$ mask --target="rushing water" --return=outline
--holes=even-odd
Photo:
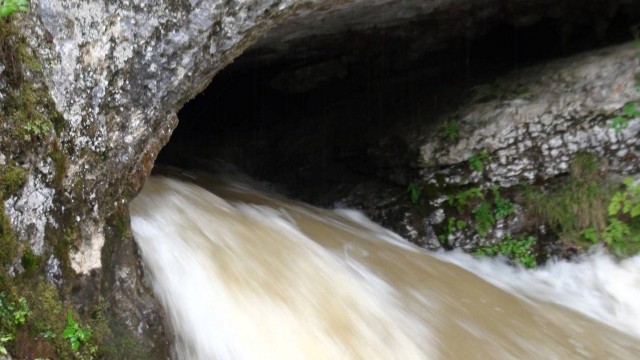
[[[152,177],[131,206],[133,231],[144,261],[151,274],[155,291],[167,312],[176,335],[176,357],[180,359],[502,359],[639,359],[640,353],[640,257],[617,263],[602,254],[595,254],[578,263],[555,263],[535,271],[517,270],[498,261],[481,261],[460,253],[430,254],[413,246],[354,211],[320,209],[261,193],[243,185],[206,182],[207,190],[193,183],[162,177]]]

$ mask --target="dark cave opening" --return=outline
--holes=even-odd
[[[589,50],[632,40],[634,22],[640,18],[639,7],[631,4],[622,6],[605,22],[592,13],[576,11],[576,16],[544,17],[530,24],[514,24],[501,20],[476,24],[474,34],[455,34],[435,46],[424,42],[430,35],[445,30],[441,22],[428,18],[387,29],[341,33],[325,39],[306,39],[286,55],[264,58],[261,49],[250,49],[216,76],[207,89],[185,105],[179,114],[180,122],[169,143],[160,153],[157,163],[212,171],[216,164],[225,163],[252,177],[272,183],[285,193],[316,204],[328,204],[341,198],[357,184],[372,178],[403,188],[416,173],[417,145],[414,135],[420,131],[437,131],[439,124],[435,121],[470,98],[476,85],[495,83],[496,78],[515,70]]]

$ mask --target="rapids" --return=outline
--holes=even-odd
[[[637,359],[640,355],[640,257],[618,263],[598,252],[576,263],[556,262],[534,271],[513,268],[498,260],[479,260],[461,253],[427,253],[352,210],[324,210],[261,192],[241,183],[223,183],[200,176],[194,181],[152,176],[131,206],[133,232],[157,296],[165,309],[176,338],[175,358],[186,359],[524,359]]]

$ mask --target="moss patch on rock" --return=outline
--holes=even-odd
[[[16,253],[16,238],[9,219],[6,215],[4,201],[1,192],[0,195],[0,265],[2,269],[0,272],[0,276],[3,276],[4,272],[9,264],[13,261]]]
[[[12,166],[8,166],[4,168],[0,168],[0,193],[10,195],[16,192],[25,184],[26,180],[26,171],[20,167]]]

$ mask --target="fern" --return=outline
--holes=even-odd
[[[486,237],[490,228],[494,225],[496,220],[491,210],[491,207],[489,203],[483,202],[474,209],[473,213],[476,229],[479,235],[483,237]]]
[[[484,163],[489,157],[488,153],[485,151],[483,151],[478,154],[471,156],[468,160],[469,166],[475,171],[479,172],[483,172],[484,170]]]
[[[484,199],[484,195],[482,191],[479,187],[474,187],[476,188],[471,188],[467,190],[448,196],[448,201],[449,205],[454,206],[461,212],[462,207],[467,206],[474,199]]]
[[[603,230],[602,236],[604,241],[607,246],[619,246],[624,240],[625,236],[630,234],[631,230],[627,224],[613,217],[609,219],[609,225]]]
[[[497,187],[493,187],[492,190],[494,197],[495,210],[494,214],[496,219],[504,218],[514,213],[516,208],[514,203],[508,199],[502,198],[500,193]]]

